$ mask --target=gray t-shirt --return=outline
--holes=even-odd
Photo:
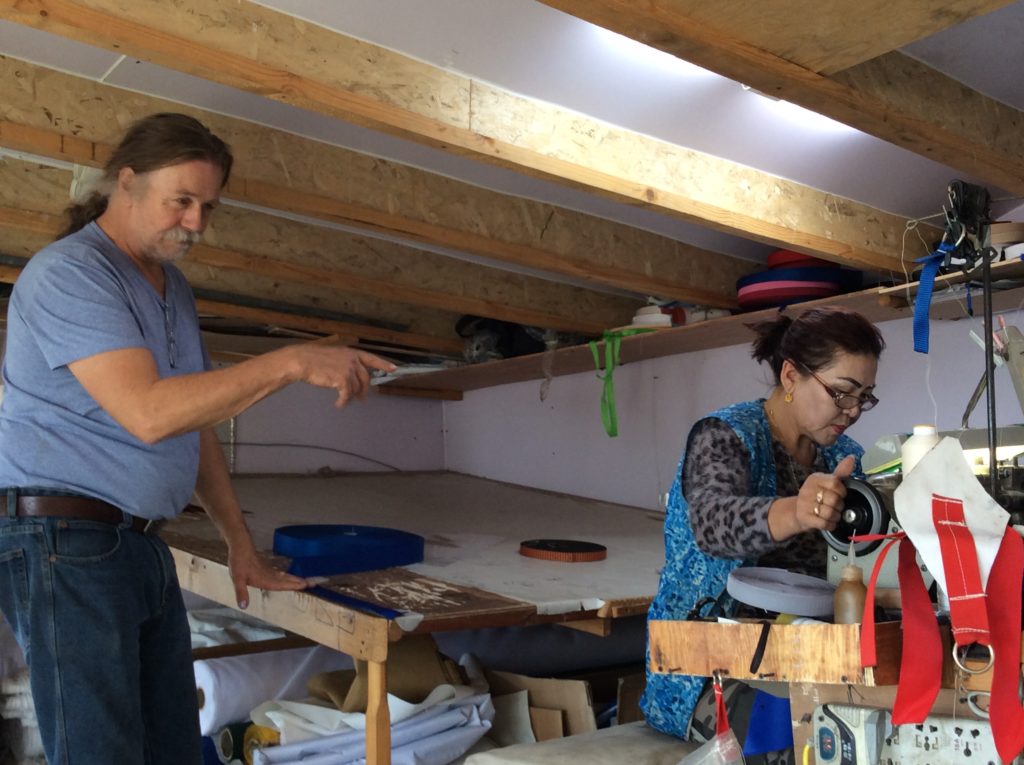
[[[79,231],[44,248],[30,260],[15,284],[9,305],[6,351],[3,367],[4,395],[0,410],[0,487],[38,487],[75,492],[99,498],[142,518],[173,518],[187,504],[194,490],[198,467],[199,437],[194,433],[168,438],[150,446],[117,424],[82,387],[66,365],[100,353],[127,348],[145,348],[152,353],[161,378],[199,372],[211,367],[201,339],[192,291],[180,270],[165,264],[165,298],[161,298],[134,263],[94,222]]]

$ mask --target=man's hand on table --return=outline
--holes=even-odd
[[[252,586],[263,590],[294,591],[305,589],[309,586],[307,580],[273,568],[259,556],[251,545],[241,545],[241,549],[229,548],[228,567],[235,589],[238,606],[243,610],[248,606],[248,587]]]

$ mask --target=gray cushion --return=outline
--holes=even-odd
[[[699,746],[657,731],[647,726],[645,722],[640,721],[598,730],[593,732],[530,744],[520,744],[478,753],[467,758],[466,765],[579,765],[583,763],[590,765],[677,765],[680,759]]]

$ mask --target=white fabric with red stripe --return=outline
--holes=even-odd
[[[875,667],[874,590],[883,559],[895,544],[899,546],[898,570],[903,618],[903,647],[898,688],[893,710],[893,724],[921,723],[930,712],[940,687],[944,655],[936,614],[926,590],[917,561],[918,554],[949,598],[951,630],[954,638],[953,659],[963,672],[981,672],[964,666],[959,653],[973,645],[985,646],[993,673],[989,717],[1000,758],[1007,763],[1024,750],[1024,712],[1019,693],[1021,670],[1021,603],[1024,584],[1024,540],[1007,525],[1009,516],[983,489],[964,459],[958,442],[948,438],[931,450],[905,479],[895,494],[897,519],[906,531],[893,535],[877,559],[869,584],[862,633],[862,665]],[[856,537],[857,541],[883,537]]]

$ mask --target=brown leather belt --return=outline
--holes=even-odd
[[[16,503],[16,515],[20,517],[56,517],[79,520],[87,520],[119,525],[125,521],[126,514],[114,505],[95,498],[57,495],[36,496],[18,495]],[[160,521],[153,521],[134,516],[127,516],[131,518],[130,528],[141,533],[153,533],[162,525]]]

